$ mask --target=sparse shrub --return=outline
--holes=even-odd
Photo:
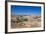
[[[27,17],[26,19],[25,17],[24,21],[28,21]]]
[[[28,20],[29,19],[22,17],[24,16],[19,16],[18,18],[17,16],[17,21],[18,23],[23,22]]]

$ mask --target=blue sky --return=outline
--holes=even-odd
[[[39,6],[25,6],[15,5],[11,5],[11,14],[14,15],[33,15],[31,14],[37,15],[41,15],[41,7]]]

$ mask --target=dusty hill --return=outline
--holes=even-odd
[[[18,15],[20,16],[11,16],[11,28],[29,28],[36,27],[40,27],[41,25],[41,16],[22,16]],[[24,19],[25,18],[27,19]],[[24,22],[24,20],[25,20],[25,21]]]

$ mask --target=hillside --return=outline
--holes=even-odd
[[[29,28],[36,27],[40,27],[41,25],[41,16],[22,16],[18,15],[20,16],[11,16],[11,28]],[[27,21],[24,21],[24,19],[25,17]],[[20,20],[17,20],[18,19]]]

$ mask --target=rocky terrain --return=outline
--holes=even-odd
[[[11,16],[11,28],[28,28],[39,27],[41,26],[41,16],[22,16],[18,15],[20,16]],[[26,18],[26,19],[25,20],[25,18]]]

